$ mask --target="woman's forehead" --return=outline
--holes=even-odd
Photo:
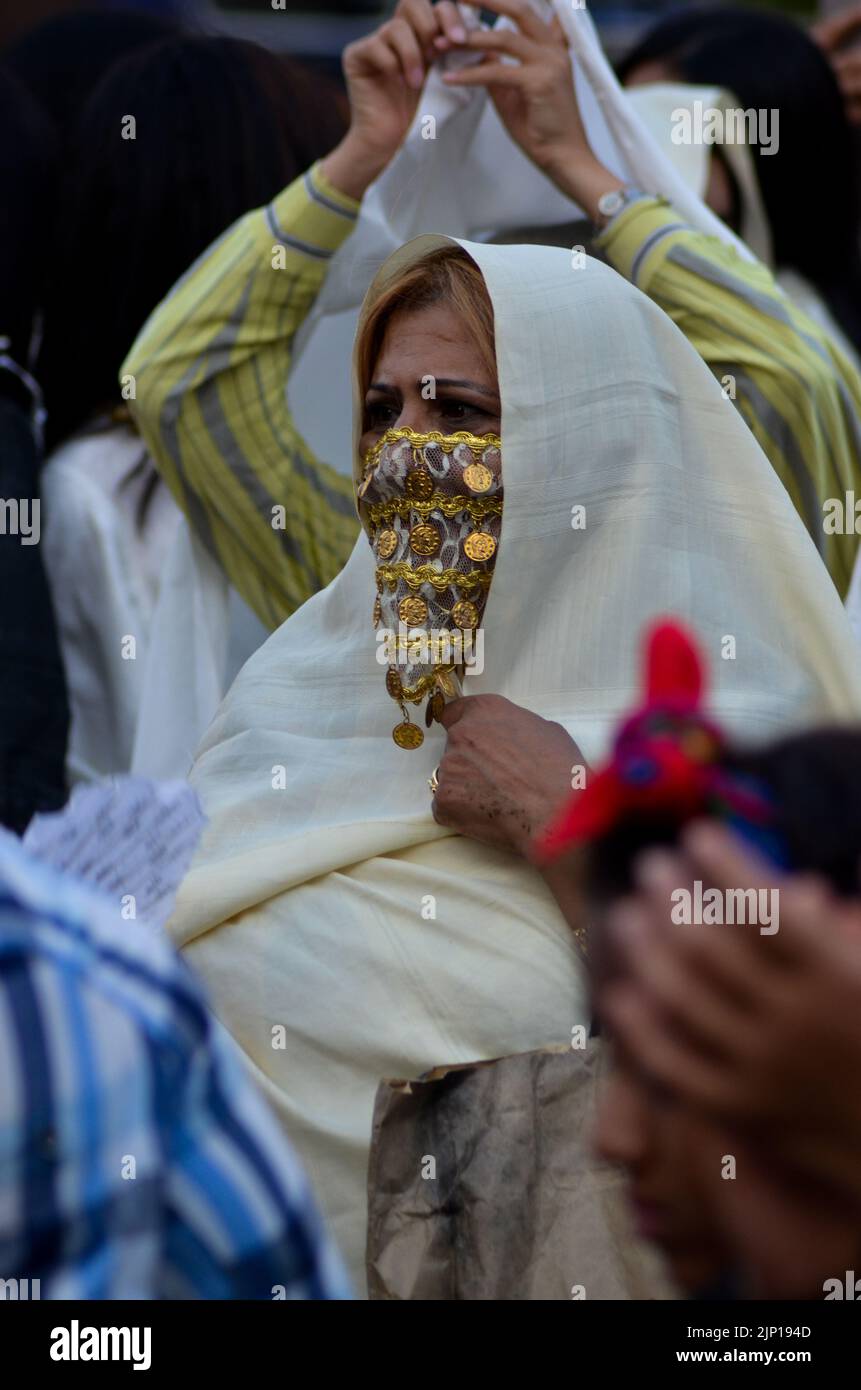
[[[473,335],[453,306],[442,303],[416,308],[402,308],[393,313],[387,325],[374,368],[374,378],[389,375],[402,378],[418,370],[418,378],[433,376],[437,378],[472,378],[486,385],[486,369],[482,364],[482,355]]]

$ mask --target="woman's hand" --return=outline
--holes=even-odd
[[[447,706],[441,721],[447,731],[447,745],[439,770],[439,787],[433,802],[434,819],[468,837],[524,856],[533,835],[549,820],[572,790],[572,767],[585,765],[579,749],[562,726],[547,720],[497,695],[481,695],[462,697]]]
[[[370,35],[347,46],[342,57],[351,111],[351,127],[341,144],[327,158],[322,169],[337,189],[360,201],[368,186],[382,173],[402,143],[413,120],[429,66],[439,54],[436,39],[454,42],[467,36],[455,4],[448,0],[433,7],[429,0],[400,0],[394,17]]]
[[[514,21],[519,28],[474,31],[454,47],[486,54],[483,62],[443,76],[448,86],[486,86],[504,125],[527,156],[592,218],[598,218],[598,200],[607,192],[623,188],[623,183],[598,162],[589,145],[576,96],[569,48],[557,16],[548,25],[525,0],[484,0],[484,7]]]

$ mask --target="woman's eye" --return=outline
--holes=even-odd
[[[367,422],[369,427],[385,427],[394,423],[398,413],[395,407],[385,402],[373,402],[366,407]]]
[[[450,400],[441,402],[441,413],[444,418],[451,420],[461,420],[470,416],[483,415],[487,413],[477,406],[467,402]]]

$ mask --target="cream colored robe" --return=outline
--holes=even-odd
[[[379,1080],[566,1041],[588,1015],[584,983],[567,927],[538,873],[510,855],[448,834],[432,818],[426,780],[442,755],[445,734],[436,725],[417,752],[403,752],[390,739],[397,709],[386,694],[372,627],[374,560],[363,535],[342,574],[287,621],[242,670],[203,742],[191,776],[211,823],[178,902],[171,928],[302,1156],[359,1288],[363,1287],[367,1158],[374,1093]],[[768,460],[693,348],[660,309],[608,268],[550,247],[466,246],[484,273],[495,309],[501,398],[505,509],[498,560],[485,616],[485,673],[466,680],[467,693],[496,692],[566,725],[590,761],[605,751],[615,723],[637,697],[639,643],[645,622],[672,613],[695,630],[710,662],[715,712],[734,733],[757,742],[817,720],[856,717],[861,709],[861,674],[855,643],[834,587]],[[441,243],[426,236],[397,252],[377,281]]]

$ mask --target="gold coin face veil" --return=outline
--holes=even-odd
[[[392,732],[398,747],[414,750],[423,744],[423,731],[411,718],[408,707],[426,702],[425,724],[439,718],[447,699],[459,696],[464,670],[482,663],[481,623],[499,543],[503,497],[500,438],[494,435],[418,433],[408,428],[389,429],[364,457],[362,480],[358,489],[359,509],[375,555],[377,593],[371,617],[376,630],[377,652],[388,694],[400,707],[402,718]]]

